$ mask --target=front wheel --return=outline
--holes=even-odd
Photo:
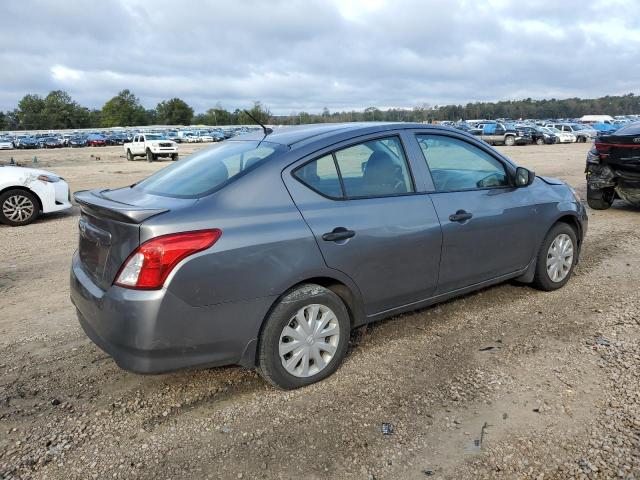
[[[573,228],[565,223],[556,223],[547,234],[540,248],[537,259],[535,277],[534,275],[533,285],[540,290],[549,291],[555,290],[560,288],[566,284],[571,276],[577,259],[577,237]]]
[[[507,136],[504,141],[504,144],[507,146],[513,146],[515,143],[515,138],[512,136]]]
[[[545,142],[543,138],[539,138],[536,140],[536,144],[539,145],[543,145]]]
[[[40,210],[38,201],[34,194],[25,190],[17,189],[10,190],[0,195],[0,222],[10,226],[21,226],[26,225],[34,221],[40,215]]]
[[[180,156],[176,153],[174,154],[172,154],[171,157],[172,161],[177,161],[179,157]]]
[[[258,353],[258,370],[262,377],[274,386],[284,389],[294,389],[320,381],[335,372],[346,355],[350,331],[350,321],[348,312],[340,297],[330,290],[315,284],[304,284],[291,291],[280,300],[267,319],[259,340]]]
[[[146,157],[148,162],[153,162],[155,159],[155,155],[149,150],[151,149],[147,149],[146,153]]]

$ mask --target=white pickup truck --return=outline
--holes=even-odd
[[[123,146],[128,160],[133,160],[138,156],[146,156],[147,161],[151,162],[161,157],[171,157],[172,160],[178,160],[178,147],[177,143],[166,139],[160,134],[136,134],[133,138],[131,142],[124,143]]]

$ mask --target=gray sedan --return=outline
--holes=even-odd
[[[82,210],[79,226],[79,246],[71,265],[71,297],[85,333],[123,368],[144,374],[188,367],[236,364],[258,369],[266,380],[284,389],[311,384],[335,372],[345,356],[351,328],[425,306],[514,278],[543,290],[559,289],[568,281],[577,262],[587,226],[587,214],[572,189],[560,180],[536,176],[469,134],[449,128],[406,123],[313,125],[243,136],[198,153],[126,188],[77,192],[75,197]]]

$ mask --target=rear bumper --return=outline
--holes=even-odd
[[[95,284],[82,269],[77,253],[73,257],[70,275],[71,302],[76,306],[79,322],[86,334],[94,343],[111,356],[121,368],[140,373],[158,373],[196,366],[218,366],[232,364],[254,366],[257,338],[261,324],[275,298],[270,297],[198,307],[191,306],[166,289],[150,291],[131,290],[114,286],[104,291]]]

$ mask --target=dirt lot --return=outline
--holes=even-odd
[[[578,478],[640,478],[640,288],[640,211],[618,203],[610,211],[590,213],[590,227],[581,263],[570,283],[562,290],[546,294],[518,284],[506,284],[372,326],[354,343],[343,367],[331,379],[301,390],[283,393],[268,386],[253,372],[237,368],[221,368],[144,377],[121,370],[83,335],[68,298],[68,267],[77,239],[77,210],[49,216],[26,228],[0,228],[0,478],[84,479],[89,478],[299,478],[322,479],[516,478],[553,479]],[[0,163],[12,157],[29,163],[35,152],[41,165],[67,178],[73,190],[128,185],[167,163],[126,162],[117,148],[0,153]],[[503,148],[514,160],[538,173],[565,179],[585,196],[584,160],[588,144]],[[391,436],[380,433],[383,421],[394,425]]]

